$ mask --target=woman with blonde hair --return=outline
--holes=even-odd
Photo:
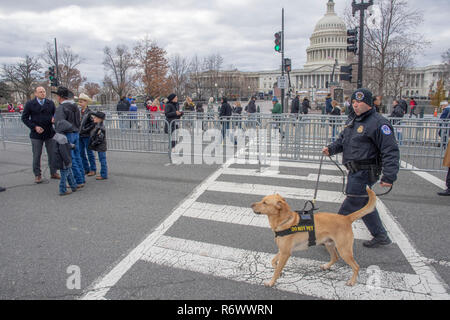
[[[184,111],[191,112],[195,111],[195,105],[192,100],[189,96],[187,96],[183,107]]]

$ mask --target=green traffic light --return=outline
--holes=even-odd
[[[281,49],[282,48],[278,45],[275,46],[275,51],[280,51]]]

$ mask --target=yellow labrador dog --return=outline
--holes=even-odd
[[[321,266],[322,270],[329,270],[338,260],[338,253],[343,259],[353,270],[353,274],[347,285],[352,287],[356,283],[359,270],[359,266],[354,259],[353,254],[353,249],[354,237],[352,227],[352,223],[357,220],[374,211],[376,206],[376,194],[367,186],[369,198],[368,204],[360,210],[347,216],[329,213],[318,213],[314,215],[315,231],[316,240],[317,245],[325,244],[331,258],[330,262]],[[267,215],[271,229],[275,232],[283,231],[299,224],[300,217],[296,212],[292,211],[286,201],[279,194],[264,197],[261,202],[254,203],[251,207],[256,214],[260,214]],[[265,285],[270,287],[274,286],[293,250],[307,250],[309,237],[308,232],[301,232],[292,234],[282,237],[277,237],[275,241],[279,249],[279,251],[272,261],[272,265],[275,270],[273,277],[269,282],[265,282]]]

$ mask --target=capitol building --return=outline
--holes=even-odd
[[[326,82],[339,82],[340,67],[344,65],[349,65],[348,56],[354,53],[347,53],[347,27],[343,19],[338,16],[335,12],[335,4],[333,0],[329,0],[327,4],[326,13],[317,23],[313,32],[310,38],[310,44],[306,51],[307,55],[307,61],[303,69],[294,69],[291,73],[291,83],[297,93],[303,96],[307,96],[315,100],[319,100],[330,91],[326,86]],[[418,97],[427,97],[431,89],[435,88],[437,82],[442,76],[442,65],[431,66],[415,68],[408,70],[402,83],[402,94],[407,97],[413,96]],[[277,78],[280,74],[280,70],[270,71],[258,72],[258,91],[267,94],[271,93],[276,82]],[[332,77],[333,65],[337,59],[337,65],[333,79]],[[357,81],[355,75],[353,81]],[[357,69],[355,65],[354,70]]]
[[[331,93],[331,89],[327,87],[327,83],[339,83],[338,87],[344,88],[345,94],[349,95],[356,85],[352,86],[347,82],[339,82],[340,66],[349,65],[354,58],[353,53],[347,53],[347,27],[343,19],[336,14],[334,0],[323,1],[326,6],[325,15],[318,21],[310,38],[310,43],[306,51],[307,60],[302,69],[293,69],[290,73],[291,89],[301,97],[307,97],[314,102],[323,102],[327,94]],[[278,69],[273,71],[244,72],[236,70],[221,71],[219,77],[212,81],[211,72],[204,72],[201,76],[204,88],[208,91],[217,95],[224,94],[230,96],[244,97],[256,92],[260,95],[280,95],[280,91],[277,87],[277,79],[282,72]],[[430,66],[414,68],[407,71],[400,85],[403,97],[428,97],[430,91],[436,88],[437,82],[442,76],[443,70],[442,65],[434,65]],[[353,82],[356,82],[356,77],[357,66],[354,66]],[[337,64],[333,76],[333,68],[336,62]],[[343,99],[343,95],[341,94],[339,101]]]

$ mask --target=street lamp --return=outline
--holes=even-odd
[[[218,102],[218,90],[217,89],[218,85],[219,84],[215,83],[215,88],[216,98],[216,102]]]

